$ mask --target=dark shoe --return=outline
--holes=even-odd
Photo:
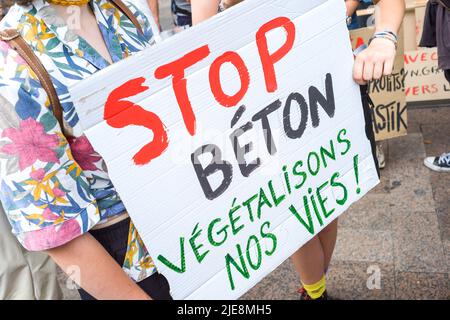
[[[301,288],[299,288],[297,292],[298,292],[299,295],[300,293],[300,300],[308,300],[305,298],[309,297],[307,293],[306,288],[305,290],[302,286]]]
[[[324,292],[322,296],[316,299],[312,299],[308,294],[306,290],[302,287],[298,290],[298,292],[300,295],[300,300],[329,300],[328,296],[327,291]]]

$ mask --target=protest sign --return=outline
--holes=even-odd
[[[405,72],[403,58],[403,37],[402,30],[399,34],[399,40],[397,54],[392,75],[388,76],[384,76],[380,79],[369,82],[369,94],[373,103],[372,107],[373,121],[373,126],[376,140],[379,141],[407,135],[407,110],[405,96]],[[367,44],[370,38],[374,33],[374,27],[367,27],[351,31],[352,45],[354,49],[358,48],[362,45]]]
[[[404,58],[406,71],[406,78],[405,82],[406,88],[406,98],[407,102],[446,101],[444,100],[450,101],[450,84],[446,79],[442,70],[438,68],[438,54],[436,48],[426,49],[428,48],[422,48],[418,50],[405,52]]]
[[[105,158],[110,176],[159,271],[167,277],[174,299],[234,299],[242,295],[378,183],[378,178],[369,142],[366,136],[360,92],[352,77],[353,57],[347,29],[344,2],[340,0],[266,0],[248,0],[209,20],[110,67],[75,85],[70,91],[87,136],[95,148]]]

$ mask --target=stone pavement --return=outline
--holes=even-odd
[[[423,166],[423,160],[426,155],[436,155],[450,150],[450,107],[415,109],[409,111],[409,125],[408,136],[387,141],[383,144],[386,155],[386,167],[382,172],[381,184],[340,217],[338,240],[335,253],[327,277],[329,295],[339,299],[450,299],[449,269],[450,265],[450,173],[435,173]],[[243,299],[298,299],[297,291],[299,280],[290,262],[286,261],[243,297]],[[169,11],[170,0],[160,0],[161,20],[164,29],[171,28],[171,19]],[[77,292],[64,288],[67,299],[79,299]],[[380,289],[367,287],[378,283],[371,281],[378,273],[381,277]],[[61,282],[65,283],[65,276],[60,274]]]

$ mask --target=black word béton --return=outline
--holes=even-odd
[[[255,114],[250,121],[232,132],[229,137],[231,141],[240,172],[244,177],[248,177],[258,168],[262,165],[260,157],[250,160],[245,158],[253,149],[253,143],[248,143],[241,146],[239,138],[245,133],[253,129],[255,123],[259,123],[263,130],[263,137],[267,147],[269,154],[273,156],[277,153],[277,147],[273,139],[270,114],[279,111],[283,112],[283,129],[285,134],[289,139],[296,140],[301,139],[310,121],[313,128],[317,128],[320,123],[319,106],[323,109],[328,117],[333,118],[336,110],[333,86],[332,75],[328,73],[325,79],[325,95],[316,86],[310,86],[308,90],[308,100],[301,94],[297,92],[291,93],[283,103],[280,99],[273,102]],[[232,183],[234,171],[231,162],[223,158],[221,149],[217,145],[211,144],[206,144],[194,151],[191,155],[191,160],[201,186],[206,198],[210,200],[214,200],[224,193]],[[213,188],[208,178],[217,173],[222,173],[221,183],[217,187]],[[205,154],[209,154],[211,159],[210,163],[204,167],[199,159]],[[300,116],[300,121],[294,125],[291,115],[296,114],[298,109]]]

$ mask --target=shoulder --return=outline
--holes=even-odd
[[[0,41],[0,96],[2,96],[0,103],[2,109],[2,113],[5,112],[5,100],[19,109],[15,110],[25,119],[30,115],[29,112],[39,112],[40,108],[46,105],[46,95],[40,82],[24,59],[5,41]],[[7,108],[12,115],[15,109]]]
[[[17,28],[20,22],[26,14],[33,10],[33,6],[29,5],[30,6],[24,6],[14,5],[9,8],[9,9],[7,13],[0,21],[0,30],[11,28]]]

